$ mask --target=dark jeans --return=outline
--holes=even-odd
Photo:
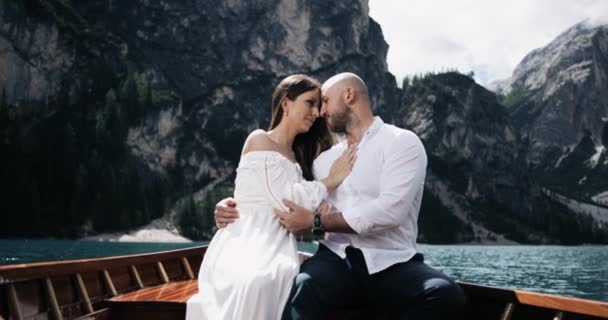
[[[290,294],[282,319],[325,319],[330,312],[350,309],[371,308],[382,311],[388,319],[430,320],[435,319],[457,319],[457,313],[464,304],[465,300],[462,289],[444,274],[424,264],[423,254],[417,254],[409,261],[396,264],[380,272],[369,275],[361,250],[351,247],[346,248],[347,259],[341,259],[325,246],[320,245],[317,253],[303,263]]]

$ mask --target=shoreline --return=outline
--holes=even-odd
[[[104,233],[83,237],[77,240],[94,241],[125,242],[138,242],[161,243],[191,243],[193,241],[181,235],[173,223],[169,222],[167,218],[160,218],[150,222],[150,223],[135,230],[124,232]]]

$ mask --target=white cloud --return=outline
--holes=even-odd
[[[384,0],[370,0],[370,16],[380,23],[386,40],[389,44],[388,61],[389,69],[399,80],[407,75],[456,68],[462,72],[475,71],[477,81],[485,85],[494,80],[507,78],[527,53],[536,48],[544,46],[569,27],[585,19],[589,19],[593,23],[608,23],[608,1],[604,0],[472,0],[460,0],[456,1],[434,0],[417,1],[409,0],[394,1]]]

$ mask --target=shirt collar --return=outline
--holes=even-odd
[[[378,116],[374,116],[374,120],[363,135],[362,139],[359,143],[359,145],[361,145],[376,134],[382,126],[384,123],[382,119]]]
[[[378,116],[374,116],[374,120],[363,135],[361,140],[358,145],[362,145],[362,143],[370,138],[376,133],[377,133],[384,123],[384,121]],[[338,144],[343,144],[347,147],[347,141],[344,136],[338,136]]]
[[[376,133],[380,128],[384,122],[379,116],[375,116],[374,119],[374,120],[370,126],[367,130],[365,134],[366,135],[370,135],[370,136]]]

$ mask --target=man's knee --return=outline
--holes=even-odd
[[[311,275],[307,273],[299,273],[296,277],[294,283],[295,290],[292,299],[292,301],[305,299],[309,299],[314,291],[314,282]]]
[[[426,281],[424,285],[425,295],[435,303],[446,307],[461,308],[465,303],[465,296],[461,287],[452,280],[444,278],[433,278]]]
[[[296,277],[290,296],[285,309],[284,319],[313,319],[318,318],[323,311],[323,302],[320,298],[320,294],[319,289],[311,275],[306,273],[299,273]]]

